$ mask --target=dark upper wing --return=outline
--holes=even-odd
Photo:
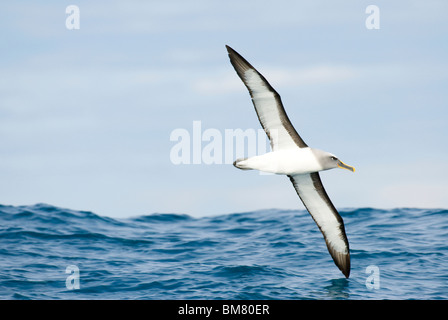
[[[248,89],[251,96],[260,122],[267,135],[270,140],[272,151],[297,147],[303,148],[308,147],[298,134],[292,125],[284,109],[279,95],[259,72],[238,53],[228,46],[226,46],[232,64],[239,76]]]
[[[326,242],[329,252],[335,263],[345,276],[348,278],[350,273],[350,263],[349,244],[346,235],[343,220],[333,205],[326,192],[322,184],[319,174],[315,173],[290,176],[289,177],[295,188],[297,193],[321,231]]]

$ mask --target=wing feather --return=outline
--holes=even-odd
[[[273,151],[297,147],[304,148],[308,146],[306,144],[298,134],[292,125],[285,111],[279,95],[262,75],[246,60],[229,46],[226,46],[229,56],[231,62],[238,75],[246,86],[251,96],[258,118],[270,141],[271,147]]]
[[[350,273],[350,260],[349,245],[344,226],[343,220],[329,198],[322,184],[319,174],[317,173],[289,176],[298,195],[316,223],[321,231],[326,242],[328,250],[335,263],[345,276],[348,278]]]

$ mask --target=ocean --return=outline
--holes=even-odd
[[[323,237],[309,214],[303,210],[281,210],[273,209],[196,218],[183,214],[153,214],[122,219],[114,219],[89,212],[66,209],[44,204],[27,206],[0,206],[0,299],[14,300],[19,299],[47,300],[60,299],[84,299],[93,300],[114,299],[125,300],[156,299],[160,300],[197,299],[263,300],[276,299],[286,300],[307,299],[327,300],[338,299],[362,300],[367,299],[448,299],[448,210],[403,208],[388,210],[369,208],[344,209],[339,211],[344,220],[351,251],[351,275],[347,280],[334,264],[327,250]]]

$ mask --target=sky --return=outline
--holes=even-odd
[[[362,207],[448,207],[447,143],[448,97],[448,3],[442,0],[414,1],[206,1],[30,1],[2,1],[0,7],[0,202],[5,205],[27,205],[42,203],[114,217],[125,217],[156,213],[180,213],[197,217],[272,208],[305,209],[287,177],[235,169],[229,161],[254,146],[249,141],[245,148],[225,148],[231,136],[225,134],[240,131],[255,133],[259,155],[268,142],[259,133],[260,126],[248,93],[229,62],[225,44],[235,49],[262,73],[281,96],[286,110],[297,131],[309,146],[331,152],[356,169],[355,174],[345,170],[322,171],[321,178],[329,195],[337,208]],[[366,8],[373,3],[378,9],[378,19],[374,20]],[[366,27],[366,20],[376,24],[377,29]],[[71,4],[80,12],[65,12]],[[176,154],[191,160],[179,163]]]

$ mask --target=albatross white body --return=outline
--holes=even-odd
[[[267,153],[263,155],[255,156],[247,159],[237,160],[235,166],[241,169],[253,169],[265,172],[288,175],[306,174],[323,170],[323,168],[312,149],[308,147],[309,148],[300,148],[280,150]]]
[[[278,174],[287,175],[291,181],[298,195],[323,234],[329,252],[335,263],[344,275],[348,278],[350,273],[350,260],[349,245],[346,235],[343,220],[329,198],[323,186],[318,172],[334,168],[342,168],[355,172],[354,168],[345,164],[331,153],[308,147],[293,127],[284,109],[279,95],[259,72],[239,54],[231,48],[226,45],[230,60],[238,75],[249,90],[258,118],[270,141],[272,151],[266,154],[245,159],[239,159],[234,162],[235,167],[245,170],[253,169]]]

